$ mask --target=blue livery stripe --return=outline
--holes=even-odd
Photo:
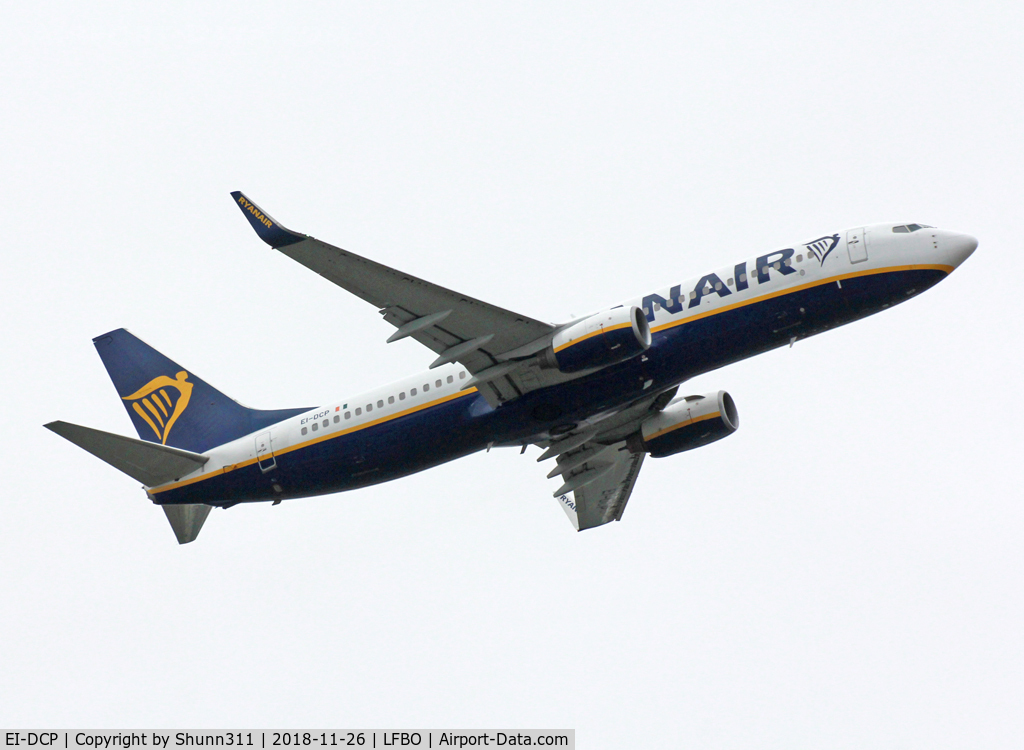
[[[323,442],[336,439],[417,413],[457,399],[472,395],[477,392],[477,388],[471,388],[406,410],[347,428],[323,434],[311,439],[286,447],[273,450],[274,457],[279,457],[293,452],[302,450]],[[149,494],[153,495],[209,479],[214,476],[227,473],[250,466],[256,463],[258,459],[254,457],[236,464],[224,467],[216,474],[201,476],[151,489]]]

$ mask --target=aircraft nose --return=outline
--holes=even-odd
[[[953,233],[947,242],[949,258],[953,266],[957,267],[961,264],[974,252],[978,245],[978,240],[974,237],[970,235],[961,233]]]

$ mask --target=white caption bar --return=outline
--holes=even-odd
[[[531,747],[575,749],[575,729],[421,729],[415,730],[363,729],[266,730],[9,730],[2,731],[3,747],[24,750],[130,750],[137,748],[164,750],[171,748],[234,748],[238,750],[296,750],[328,748],[481,748],[508,748]]]

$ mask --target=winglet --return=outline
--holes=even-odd
[[[233,191],[231,195],[255,230],[259,237],[271,247],[278,248],[297,243],[307,238],[306,236],[287,229],[274,220],[255,204],[239,191]]]

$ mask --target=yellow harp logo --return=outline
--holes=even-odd
[[[155,378],[133,394],[122,398],[126,401],[131,401],[133,410],[150,426],[161,443],[165,445],[172,427],[188,405],[194,384],[187,382],[188,373],[183,371],[177,373],[175,381],[165,375]],[[168,391],[173,391],[174,397],[170,396]]]

